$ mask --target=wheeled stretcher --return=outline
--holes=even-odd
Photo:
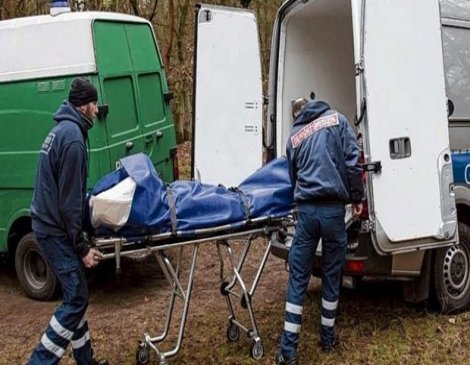
[[[168,359],[176,355],[181,347],[190,303],[199,248],[203,244],[210,244],[215,246],[220,266],[220,290],[226,301],[228,312],[227,340],[232,341],[237,341],[242,330],[252,341],[250,353],[254,359],[259,359],[263,356],[264,351],[259,331],[257,325],[252,300],[270,252],[273,237],[280,231],[285,232],[292,223],[292,216],[286,216],[279,218],[262,217],[243,222],[235,227],[228,225],[197,230],[189,234],[183,231],[175,234],[167,233],[138,237],[129,237],[95,238],[94,242],[98,249],[103,252],[105,258],[115,258],[117,269],[120,269],[120,261],[123,256],[146,252],[152,252],[155,256],[159,265],[167,280],[171,289],[166,317],[161,333],[155,336],[145,334],[139,345],[136,355],[137,364],[148,364],[151,352],[156,352],[160,365],[166,364]],[[255,276],[251,283],[247,283],[243,274],[243,266],[256,238],[265,238],[264,247],[262,256],[259,260]],[[183,305],[176,344],[171,350],[165,351],[160,350],[158,346],[166,339],[170,329],[170,324],[175,318],[175,302],[178,298],[183,301]],[[187,248],[191,251],[191,257],[189,265],[189,272],[185,285],[181,279],[183,255]],[[236,315],[233,302],[234,298],[240,301],[240,306],[248,311],[249,323],[241,323]],[[235,255],[233,246],[235,242],[242,245],[241,254]],[[168,252],[173,249],[177,249],[178,253],[173,263],[170,259]],[[225,271],[224,256],[225,251],[230,265],[229,271]]]
[[[108,175],[97,184],[90,196],[90,233],[96,246],[106,258],[115,258],[117,270],[120,270],[122,257],[144,253],[153,253],[169,284],[171,292],[165,321],[161,333],[156,336],[145,334],[139,345],[136,356],[137,364],[148,364],[151,351],[156,353],[161,365],[166,364],[168,358],[175,356],[181,347],[191,296],[199,249],[202,244],[211,244],[215,246],[220,267],[220,292],[225,297],[228,311],[227,337],[229,341],[238,340],[241,331],[245,332],[252,341],[251,354],[253,358],[260,359],[264,352],[255,316],[252,300],[271,249],[273,238],[288,231],[293,224],[292,212],[292,192],[285,159],[276,160],[254,173],[236,188],[228,189],[222,186],[211,186],[192,181],[176,182],[168,187],[159,179],[150,161],[143,155],[135,155],[122,160],[122,168]],[[245,280],[243,266],[256,238],[263,238],[265,243],[262,255],[259,260],[254,279],[249,283]],[[167,338],[171,323],[175,316],[175,303],[178,298],[183,304],[176,345],[169,351],[160,350],[160,345]],[[240,306],[248,311],[249,323],[242,323],[235,314],[234,298],[240,301]],[[191,251],[188,276],[184,283],[182,279],[184,253],[187,248]],[[239,255],[234,254],[234,242],[242,245]],[[175,260],[170,259],[169,251],[174,249],[178,251]],[[229,267],[226,271],[224,257],[228,257]]]

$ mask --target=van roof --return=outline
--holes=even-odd
[[[143,23],[151,25],[146,19],[124,14],[105,12],[67,12],[55,16],[47,15],[18,18],[4,21],[0,21],[0,76],[0,82],[5,82],[37,78],[77,74],[84,74],[96,72],[96,64],[93,44],[92,23],[97,20],[124,22]]]
[[[449,19],[466,21],[470,21],[470,4],[468,0],[440,0],[441,4],[441,12],[442,18]]]

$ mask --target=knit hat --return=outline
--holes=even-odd
[[[69,102],[76,107],[79,107],[94,101],[97,101],[98,97],[96,89],[91,82],[84,78],[77,78],[73,80],[69,94],[68,99]]]

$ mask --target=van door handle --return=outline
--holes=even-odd
[[[127,141],[125,147],[126,145],[126,150],[128,150],[128,151],[132,149],[134,146],[133,142],[129,141]]]
[[[164,99],[166,103],[167,101],[167,103],[171,101],[174,97],[174,96],[173,92],[169,91],[165,93],[164,94]]]
[[[161,131],[157,131],[155,134],[157,140],[161,139],[163,136],[163,132]]]

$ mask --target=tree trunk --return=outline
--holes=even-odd
[[[164,58],[165,58],[164,62],[166,67],[170,67],[171,59],[171,55],[173,47],[174,33],[175,26],[174,11],[174,2],[173,0],[169,0],[168,9],[168,25],[169,37],[165,54]]]

